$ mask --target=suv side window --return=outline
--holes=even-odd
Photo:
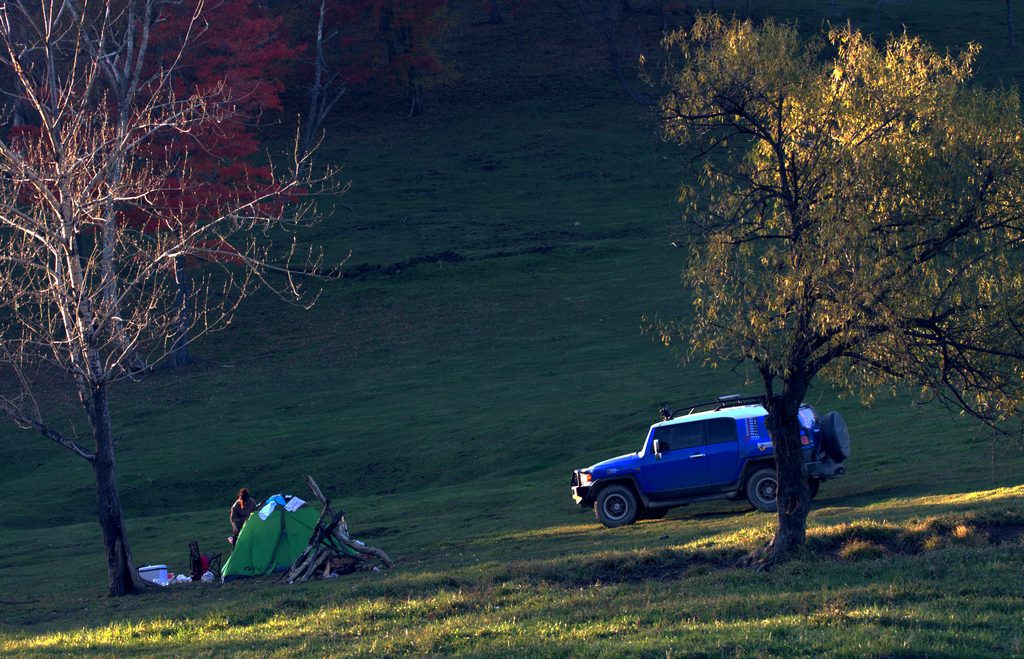
[[[729,418],[716,418],[707,421],[707,444],[711,445],[725,443],[733,443],[737,441],[737,425],[736,420]]]
[[[683,423],[660,427],[656,429],[654,439],[670,444],[670,450],[690,448],[704,445],[703,422]]]

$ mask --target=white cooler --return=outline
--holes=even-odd
[[[153,583],[159,580],[167,581],[167,565],[147,565],[139,568],[139,573],[142,578]]]

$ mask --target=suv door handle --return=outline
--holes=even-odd
[[[693,459],[706,457],[706,454],[700,453],[702,454],[694,454],[690,456],[690,459]]]

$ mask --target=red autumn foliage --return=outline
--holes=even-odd
[[[202,224],[208,209],[222,209],[227,205],[240,206],[262,198],[274,198],[269,167],[253,164],[262,147],[256,125],[262,112],[282,109],[281,96],[287,77],[303,49],[289,44],[280,17],[271,15],[255,0],[187,0],[162,5],[151,32],[144,80],[176,64],[171,83],[176,97],[201,96],[230,102],[235,112],[229,116],[215,116],[189,133],[159,133],[140,149],[152,171],[171,171],[161,198],[146,197],[147,208],[122,207],[121,216],[130,224],[146,231],[191,230]],[[12,145],[38,143],[43,136],[29,116],[28,121],[12,128],[8,135]],[[169,218],[175,222],[190,221],[191,227],[172,227]],[[137,105],[144,104],[147,88],[141,89]],[[199,22],[189,25],[201,4]],[[279,205],[285,200],[275,199],[270,204]],[[47,90],[42,87],[37,92],[45,96]]]
[[[205,2],[198,26],[193,24],[187,47],[182,52],[182,44],[200,0],[166,4],[152,34],[151,72],[167,68],[178,55],[182,54],[172,81],[175,93],[180,97],[195,95],[231,102],[235,112],[226,117],[217,117],[197,127],[190,133],[159,134],[144,150],[156,169],[166,168],[175,172],[167,179],[163,199],[147,200],[153,205],[143,212],[127,210],[125,214],[129,222],[142,223],[145,230],[192,230],[203,222],[208,209],[223,209],[226,205],[239,206],[267,197],[274,199],[269,167],[252,163],[261,148],[257,125],[263,110],[280,110],[283,81],[301,49],[289,45],[281,28],[282,18],[272,16],[253,0],[221,0]],[[169,227],[164,217],[187,218],[193,227]],[[207,256],[230,253],[234,250],[211,250]],[[285,200],[275,199],[269,204],[280,205]],[[175,209],[175,213],[162,213],[162,209]]]

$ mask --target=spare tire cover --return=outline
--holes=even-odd
[[[822,447],[828,456],[837,462],[842,462],[851,455],[851,442],[849,432],[846,424],[839,412],[833,411],[825,415],[821,420],[822,442]]]

